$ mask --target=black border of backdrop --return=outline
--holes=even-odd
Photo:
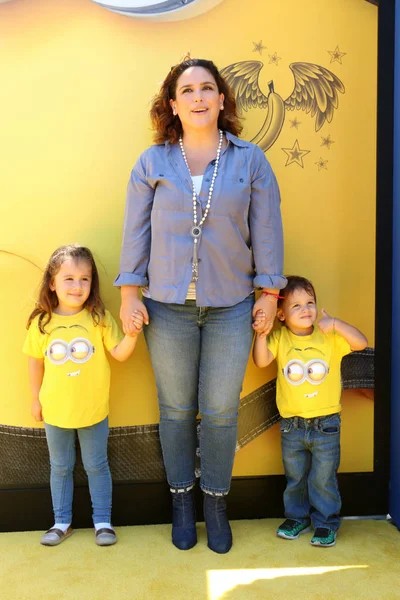
[[[383,0],[378,7],[378,100],[377,123],[377,187],[376,210],[376,253],[375,374],[374,431],[374,471],[369,473],[339,473],[339,481],[343,502],[343,516],[385,515],[388,511],[389,499],[391,356],[390,342],[392,334],[392,263],[393,167],[394,85],[394,62],[395,0]],[[114,484],[113,501],[113,524],[120,525],[167,523],[171,521],[171,507],[170,496],[166,482]],[[282,496],[285,483],[283,474],[270,476],[234,478],[229,496],[229,516],[233,519],[279,517],[283,515]],[[0,531],[40,530],[48,528],[53,521],[50,492],[48,487],[19,489],[0,489]],[[74,527],[92,527],[90,499],[87,486],[76,486],[74,500]],[[198,519],[202,520],[201,493],[197,490]]]

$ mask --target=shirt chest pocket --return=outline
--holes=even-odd
[[[155,188],[153,204],[153,210],[160,211],[182,211],[183,209],[184,201],[183,182],[175,175],[160,173],[158,176],[157,183]]]
[[[251,196],[251,183],[249,178],[244,176],[230,177],[224,177],[222,173],[218,173],[214,189],[213,197],[211,201],[211,207],[216,214],[225,215],[232,215],[235,221],[240,214],[245,218],[247,218]]]

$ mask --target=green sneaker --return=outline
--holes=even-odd
[[[334,546],[336,543],[336,537],[337,533],[329,528],[321,527],[317,527],[314,532],[314,534],[311,540],[311,543],[313,546],[328,547]]]
[[[292,519],[287,519],[277,528],[277,536],[282,538],[291,540],[298,539],[300,534],[305,533],[311,530],[310,523],[308,522],[303,522]]]

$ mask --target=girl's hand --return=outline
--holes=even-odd
[[[37,400],[32,402],[31,411],[31,413],[34,418],[37,422],[41,422],[43,421],[42,412],[42,408],[41,404],[39,400]]]
[[[321,310],[322,317],[319,322],[318,325],[319,329],[325,334],[329,333],[330,332],[334,329],[335,322],[335,318],[331,317],[324,309]]]
[[[149,323],[149,319],[146,307],[140,299],[136,297],[130,297],[122,300],[120,312],[120,320],[121,318],[124,333],[129,336],[136,336],[140,333],[143,323],[147,324]],[[142,319],[141,324],[137,327],[139,323],[140,319]],[[142,317],[136,317],[140,313]],[[139,318],[139,322],[135,319]],[[135,314],[136,318],[134,319]]]
[[[264,338],[272,329],[277,309],[277,300],[272,296],[266,296],[262,293],[254,305],[252,315],[254,319],[253,328],[260,337],[260,338]],[[260,320],[257,318],[257,314],[260,310],[265,316]]]
[[[126,334],[131,337],[135,337],[139,335],[142,331],[143,328],[144,316],[142,312],[138,310],[137,310],[131,315],[131,319],[133,323],[135,330],[133,334]]]

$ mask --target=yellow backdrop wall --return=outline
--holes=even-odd
[[[330,69],[346,87],[331,121],[315,132],[315,117],[302,111],[288,112],[280,135],[267,154],[280,183],[285,236],[285,272],[305,275],[313,280],[319,296],[319,306],[363,329],[373,346],[374,314],[376,77],[377,63],[377,8],[363,0],[311,0],[306,4],[293,0],[281,2],[226,0],[204,15],[181,22],[157,23],[141,21],[114,14],[87,0],[16,0],[0,5],[0,41],[3,59],[0,63],[0,113],[2,122],[0,152],[0,269],[2,288],[0,302],[3,324],[0,364],[1,391],[0,424],[36,427],[29,411],[30,401],[25,358],[21,353],[26,321],[36,296],[40,273],[52,251],[60,244],[78,242],[92,248],[100,269],[104,301],[113,314],[118,317],[119,293],[111,286],[118,269],[125,191],[131,168],[141,151],[151,143],[148,115],[149,101],[168,70],[189,49],[192,55],[212,59],[221,68],[240,61],[262,61],[259,85],[266,95],[270,79],[276,92],[286,99],[293,90],[294,80],[289,64],[304,61]],[[122,365],[112,362],[111,426],[156,423],[158,419],[155,385],[145,343],[142,338],[133,357]],[[368,471],[373,469],[373,400],[361,392],[344,392],[342,471]],[[234,475],[282,473],[278,431],[276,425],[236,454]],[[259,370],[249,361],[242,394],[249,393],[273,377],[273,369]],[[261,109],[251,109],[246,114],[244,137],[251,139],[260,128],[265,116]],[[300,155],[294,155],[297,139]]]

